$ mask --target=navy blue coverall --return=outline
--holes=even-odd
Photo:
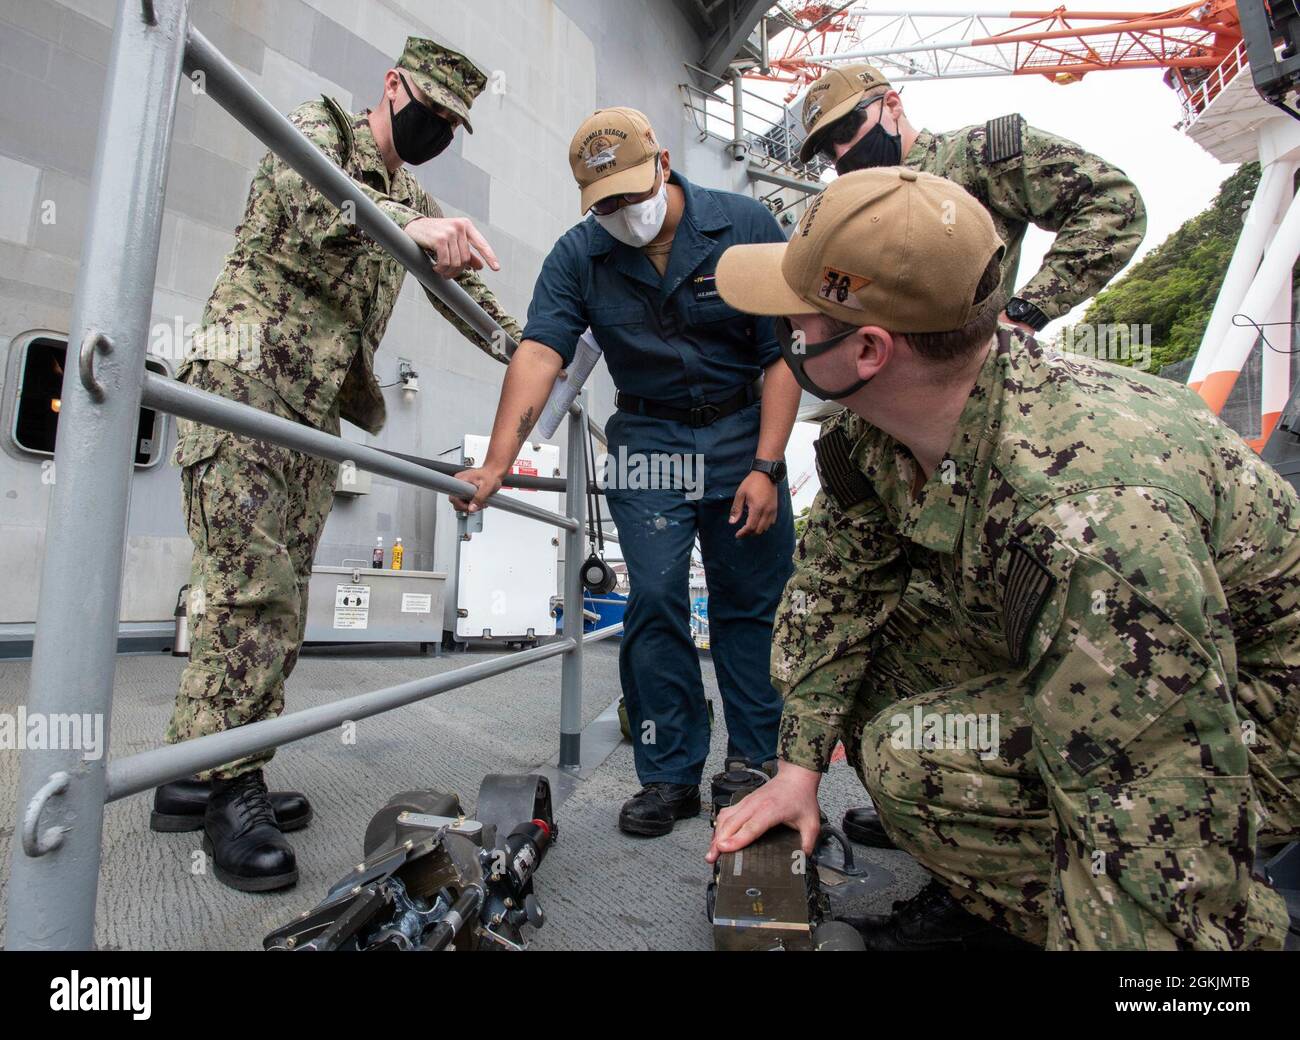
[[[736,539],[741,524],[728,523],[731,504],[757,453],[761,402],[751,404],[705,427],[618,410],[606,426],[611,459],[690,457],[703,461],[703,479],[655,489],[607,485],[606,498],[617,528],[631,587],[620,654],[621,681],[633,732],[639,781],[699,784],[709,748],[709,727],[697,652],[691,634],[688,586],[691,551],[698,534],[706,574],[711,648],[729,736],[728,754],[756,764],[775,757],[781,701],[769,678],[772,620],[792,568],[793,522],[788,484],[777,488],[779,511],[773,526],[761,535]],[[523,337],[553,348],[569,365],[581,333],[590,325],[618,391],[676,409],[724,402],[753,383],[780,355],[771,320],[742,314],[721,300],[713,278],[722,251],[734,244],[786,241],[777,223],[763,204],[740,194],[699,188],[674,171],[669,180],[684,190],[685,207],[663,278],[643,252],[615,240],[591,217],[568,231],[548,255],[536,284]]]

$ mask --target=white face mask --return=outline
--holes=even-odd
[[[619,241],[634,248],[642,248],[658,236],[665,223],[668,205],[666,179],[657,194],[644,202],[627,205],[608,216],[594,215],[598,223],[612,236]]]

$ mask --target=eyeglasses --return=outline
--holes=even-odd
[[[627,205],[635,204],[642,201],[655,191],[659,183],[659,175],[657,172],[655,183],[647,192],[626,193],[610,196],[600,200],[591,206],[591,211],[599,216],[608,216]]]
[[[855,108],[822,131],[816,142],[814,152],[830,162],[836,162],[835,146],[844,146],[849,144],[857,134],[866,118],[866,110],[872,104],[885,99],[883,95],[859,103]]]

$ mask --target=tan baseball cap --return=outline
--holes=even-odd
[[[599,110],[585,120],[572,139],[569,150],[569,160],[574,177],[581,189],[581,213],[585,214],[595,203],[612,195],[646,192],[654,186],[658,161],[661,150],[652,127],[644,114],[632,108],[618,107]]]
[[[752,314],[785,316],[818,312],[857,326],[877,325],[893,332],[945,332],[961,328],[981,311],[974,294],[990,260],[1006,251],[985,208],[959,185],[944,178],[899,167],[862,170],[837,178],[809,206],[789,243],[738,245],[725,250],[716,270],[716,285],[723,299],[733,307]]]
[[[828,126],[850,113],[869,92],[893,88],[880,70],[868,64],[851,64],[831,69],[812,84],[805,95],[801,116],[805,137],[799,153],[800,162],[807,163],[814,154],[815,131]]]

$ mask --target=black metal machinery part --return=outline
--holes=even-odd
[[[772,829],[741,851],[720,855],[706,893],[706,914],[713,925],[715,949],[722,951],[844,951],[865,949],[863,939],[851,925],[832,919],[832,903],[819,875],[818,858],[831,843],[841,846],[843,862],[833,869],[837,875],[864,878],[867,869],[855,863],[852,847],[845,834],[824,823],[812,857],[803,854],[798,833],[784,825]],[[714,776],[711,783],[711,815],[714,825],[721,809],[738,803],[773,776],[775,763],[765,763],[763,769],[754,769],[741,760],[726,760],[724,770]]]
[[[433,790],[407,791],[394,796],[371,820],[366,830],[364,861],[331,888],[319,905],[265,937],[265,950],[439,951],[525,948],[524,926],[541,927],[545,920],[533,890],[533,877],[557,835],[548,780],[536,774],[519,776],[495,774],[484,779],[478,797],[479,819],[466,819],[456,795]]]

